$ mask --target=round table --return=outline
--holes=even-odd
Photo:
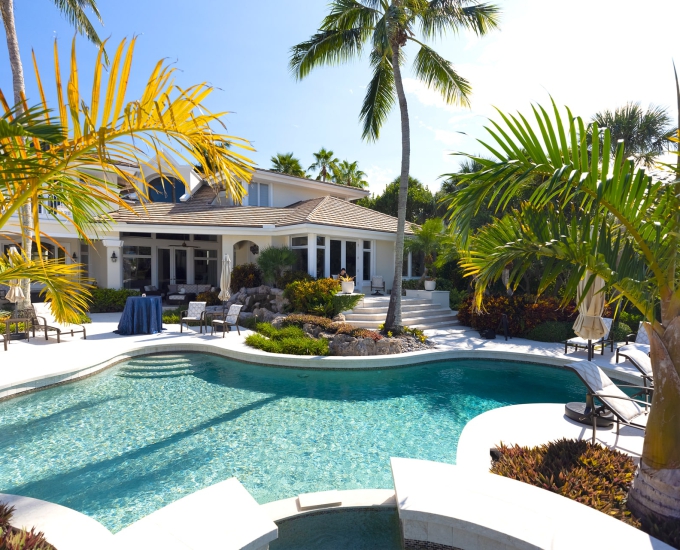
[[[592,426],[592,419],[590,409],[586,410],[587,406],[586,403],[580,402],[570,402],[565,405],[565,416],[579,423]],[[596,423],[597,427],[611,427],[615,421],[614,415],[610,412],[596,418]]]
[[[162,331],[162,298],[159,296],[132,296],[127,299],[118,327],[118,334],[124,335],[145,334],[155,334]]]

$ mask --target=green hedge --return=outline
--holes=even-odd
[[[524,335],[527,339],[545,342],[563,342],[575,336],[572,327],[574,322],[568,321],[547,321],[537,326],[530,330]]]
[[[141,295],[138,290],[128,289],[117,289],[95,288],[91,290],[91,300],[90,313],[97,313],[122,312],[128,297]]]

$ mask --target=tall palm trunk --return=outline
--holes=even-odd
[[[15,23],[13,7],[13,0],[0,0],[0,11],[5,29],[10,62],[12,72],[14,101],[20,111],[24,110],[22,104],[25,91],[23,72]],[[32,251],[33,238],[31,207],[31,203],[29,202],[19,209],[22,231],[22,250],[30,259]],[[20,285],[24,295],[23,301],[17,302],[17,308],[24,308],[30,306],[31,301],[30,294],[30,279],[22,279]]]
[[[392,64],[401,117],[402,153],[400,183],[398,199],[398,218],[397,235],[395,247],[395,273],[385,325],[385,329],[400,330],[402,326],[401,296],[402,292],[402,276],[404,249],[405,223],[408,191],[408,181],[410,169],[410,129],[407,103],[402,80],[399,63],[399,50],[400,46],[396,36],[392,43]]]

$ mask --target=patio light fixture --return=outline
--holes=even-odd
[[[111,257],[111,261],[114,263],[116,263],[118,258],[115,252],[116,251],[113,251]]]

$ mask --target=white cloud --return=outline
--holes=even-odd
[[[366,178],[369,183],[369,191],[377,196],[382,193],[387,185],[394,179],[395,175],[394,170],[381,167],[376,165],[373,165],[365,170],[367,176]]]
[[[404,89],[407,94],[415,95],[418,101],[423,105],[433,107],[444,109],[452,112],[461,111],[460,107],[453,106],[446,103],[439,92],[429,88],[426,84],[419,80],[411,78],[404,78],[403,81]]]

